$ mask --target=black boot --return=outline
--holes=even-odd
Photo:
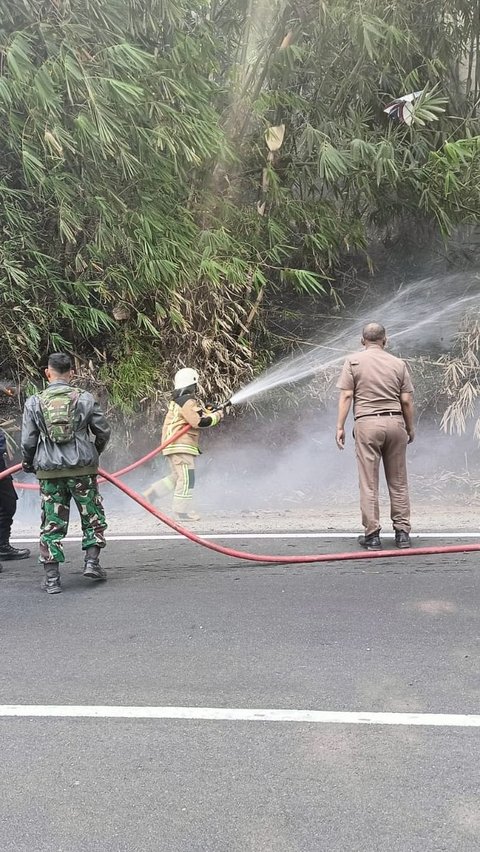
[[[31,555],[31,551],[28,549],[20,549],[13,547],[8,541],[6,542],[0,543],[0,558],[7,560],[16,560],[28,558]]]
[[[381,550],[382,546],[379,534],[379,530],[375,532],[368,535],[359,536],[358,540],[359,544],[363,547],[368,550]]]
[[[410,538],[409,533],[403,530],[395,530],[395,543],[397,548],[403,549],[407,549],[411,547],[411,542]]]
[[[49,594],[56,594],[62,592],[60,581],[59,563],[55,562],[50,563],[44,563],[45,578],[41,588]]]
[[[85,554],[85,564],[83,572],[83,576],[95,580],[107,580],[107,575],[105,569],[102,568],[99,561],[100,547],[96,546],[91,547],[86,549]]]

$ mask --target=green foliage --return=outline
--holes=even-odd
[[[156,400],[159,389],[159,384],[161,377],[156,352],[153,347],[147,348],[140,345],[139,341],[126,335],[118,347],[114,347],[113,352],[114,357],[110,364],[105,364],[98,370],[98,379],[110,392],[110,402],[112,406],[127,415],[139,409],[145,401],[145,395],[152,401]]]
[[[336,272],[350,252],[367,251],[370,238],[422,221],[436,222],[446,235],[459,223],[478,221],[480,176],[477,107],[480,96],[480,78],[476,61],[480,25],[475,6],[465,0],[392,3],[388,0],[334,0],[328,3],[249,0],[43,0],[0,1],[0,360],[10,371],[34,376],[48,349],[66,348],[98,371],[117,404],[130,411],[168,386],[174,369],[191,363],[207,375],[207,390],[223,395],[239,386],[265,357],[259,332],[272,295],[296,292],[326,299],[334,288]],[[415,89],[423,93],[414,105],[412,127],[390,120],[382,110],[393,98]],[[271,127],[284,128],[280,136],[266,132]]]

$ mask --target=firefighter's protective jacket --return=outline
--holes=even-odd
[[[220,418],[214,413],[205,413],[202,409],[201,405],[192,392],[187,389],[174,392],[162,427],[162,444],[187,424],[191,427],[186,433],[177,440],[167,446],[163,451],[163,455],[171,455],[177,453],[183,453],[196,456],[200,453],[199,446],[199,436],[201,428],[216,425]]]

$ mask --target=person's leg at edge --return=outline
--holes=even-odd
[[[384,437],[384,433],[376,418],[366,418],[355,422],[355,449],[357,460],[362,521],[365,531],[365,535],[359,537],[359,543],[368,549],[381,549],[381,544],[379,534],[381,529],[379,511],[379,469]]]
[[[64,555],[62,541],[68,530],[70,503],[70,495],[65,479],[39,480],[41,499],[40,561],[43,564],[45,576],[42,588],[50,594],[55,594],[61,592],[59,565],[64,562]]]
[[[106,543],[104,534],[107,526],[102,499],[98,489],[97,479],[94,475],[73,478],[69,480],[69,489],[79,511],[82,529],[82,546],[85,556],[83,575],[94,580],[107,580],[106,570],[101,566],[99,558],[101,550],[105,547]]]
[[[9,560],[15,560],[28,558],[32,553],[28,548],[22,549],[14,547],[10,544],[10,537],[13,520],[17,507],[17,494],[15,490],[11,476],[0,481],[0,559]],[[6,465],[4,457],[0,455],[0,473],[6,469]]]

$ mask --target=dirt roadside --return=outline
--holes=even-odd
[[[360,513],[357,499],[352,496],[329,501],[328,505],[293,505],[273,511],[263,510],[245,510],[237,512],[204,511],[199,522],[189,522],[188,527],[200,534],[229,532],[278,533],[305,531],[330,532],[361,532]],[[412,501],[412,532],[459,532],[480,533],[480,502],[459,498],[455,501],[414,499]],[[108,492],[105,496],[105,504],[109,526],[108,535],[156,535],[170,532],[169,528],[128,499],[122,500],[120,506],[117,498],[112,506]],[[20,503],[12,534],[13,538],[37,536],[40,517],[38,508],[32,500],[26,512]],[[391,529],[388,501],[384,499],[381,504],[383,531],[387,535]],[[75,509],[73,509],[69,535],[80,535],[80,527]],[[169,516],[170,510],[168,506],[158,507]]]

